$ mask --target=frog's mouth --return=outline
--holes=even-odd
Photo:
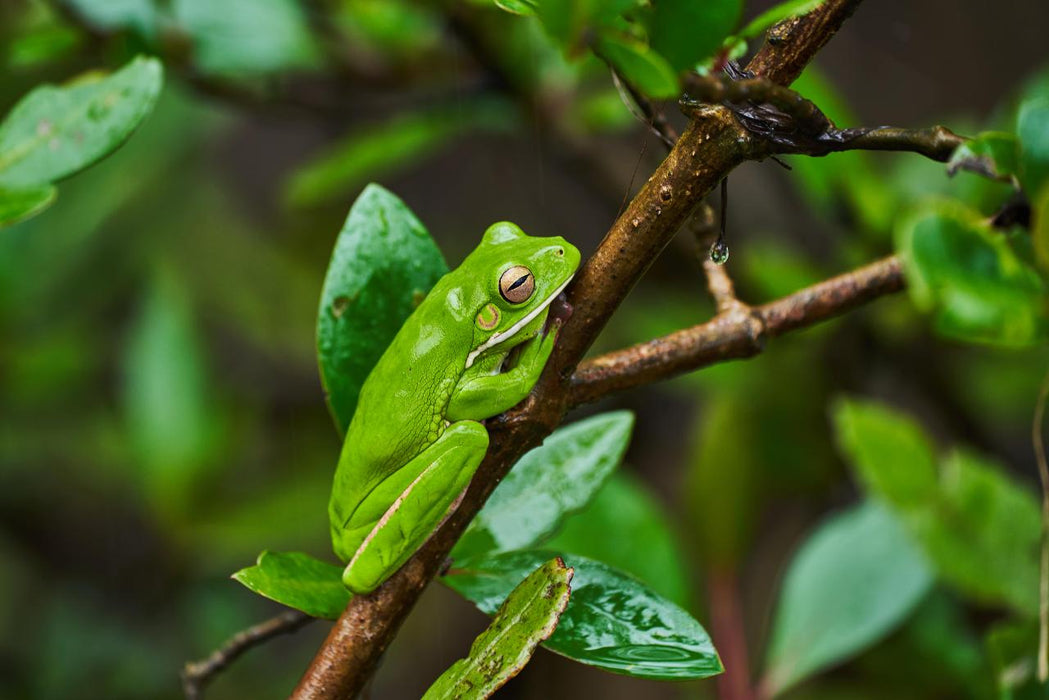
[[[548,308],[551,304],[564,290],[575,275],[568,278],[562,285],[555,290],[540,304],[509,328],[488,338],[485,342],[470,352],[466,359],[465,368],[470,368],[477,358],[485,351],[513,337],[541,313]]]

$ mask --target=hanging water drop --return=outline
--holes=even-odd
[[[729,248],[723,239],[719,238],[710,248],[709,255],[711,261],[718,265],[723,265],[729,258]]]

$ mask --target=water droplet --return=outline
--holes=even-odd
[[[718,265],[723,265],[729,258],[729,248],[723,239],[719,239],[710,247],[709,256],[711,260]]]

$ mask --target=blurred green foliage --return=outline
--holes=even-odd
[[[644,181],[655,147],[638,157],[643,127],[633,118],[592,47],[643,93],[670,98],[684,69],[712,67],[747,48],[771,22],[817,3],[689,3],[480,1],[451,6],[391,0],[208,2],[201,0],[20,0],[0,5],[0,112],[13,120],[37,87],[105,68],[111,77],[58,89],[86,98],[137,70],[134,106],[79,157],[0,183],[0,221],[31,217],[0,231],[0,690],[0,697],[174,697],[179,665],[278,610],[227,579],[266,546],[330,559],[325,506],[339,446],[316,373],[315,325],[325,272],[347,210],[365,182],[379,179],[412,206],[453,264],[495,218],[513,218],[531,232],[562,232],[591,250],[631,185]],[[745,301],[761,303],[897,249],[907,258],[913,290],[813,330],[773,341],[757,359],[715,367],[610,401],[637,414],[628,470],[594,481],[541,546],[592,563],[592,585],[580,578],[581,601],[606,611],[587,592],[626,591],[685,630],[702,621],[721,650],[713,613],[733,609],[720,582],[734,586],[751,667],[782,680],[783,650],[813,618],[825,645],[797,642],[790,697],[1028,697],[1045,695],[1034,676],[1038,519],[1028,432],[1036,388],[1044,372],[1045,275],[1049,269],[1049,74],[1015,79],[1013,52],[1024,42],[1018,35],[1007,50],[986,53],[987,75],[971,74],[952,110],[990,84],[999,107],[920,115],[981,136],[963,155],[1005,177],[995,181],[906,154],[839,153],[818,159],[789,157],[790,174],[733,177],[730,270]],[[466,650],[482,619],[438,591],[392,648],[376,681],[377,696],[414,697]],[[705,321],[713,311],[692,256],[682,249],[657,261],[597,344],[610,349]],[[856,68],[841,56],[808,69],[794,86],[843,127],[890,120],[955,72],[959,33],[909,43],[937,48],[943,66],[907,52],[932,78],[883,95],[884,112],[864,102]],[[324,634],[319,626],[251,653],[209,688],[209,697],[271,697],[290,690]],[[560,689],[677,698],[680,686],[628,680],[541,657],[505,688],[506,695],[547,697],[554,677]],[[609,154],[622,191],[610,199],[563,152],[565,135]],[[486,611],[546,558],[528,549],[506,567]],[[1030,236],[1022,221],[1003,230],[988,221],[1014,197],[1014,175],[1030,203]],[[893,15],[884,27],[913,26],[899,7],[870,5],[852,23]],[[892,28],[854,52],[902,52]],[[0,172],[10,168],[8,135],[38,128],[0,127]],[[988,33],[998,14],[952,9]],[[716,685],[710,680],[683,686],[689,696],[711,697]],[[913,550],[919,550],[934,581],[925,592]],[[845,538],[844,552],[815,556],[835,537]],[[833,402],[842,392],[884,400]],[[625,663],[611,651],[599,660],[608,668]],[[712,673],[712,645],[700,657]]]

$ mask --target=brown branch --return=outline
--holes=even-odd
[[[248,650],[279,635],[293,633],[316,619],[297,610],[289,610],[275,617],[241,631],[232,637],[205,659],[199,661],[186,663],[181,674],[183,688],[186,700],[195,700],[200,697],[204,687],[217,674],[223,670]]]
[[[570,406],[575,406],[594,401],[610,393],[662,380],[719,362],[750,357],[761,352],[767,340],[833,318],[881,296],[902,290],[904,281],[899,259],[893,256],[814,285],[766,305],[750,308],[740,305],[730,308],[706,323],[583,362],[571,380]]]
[[[523,453],[536,445],[559,424],[570,405],[569,380],[579,361],[624,297],[701,201],[735,166],[754,155],[752,140],[726,107],[711,107],[698,114],[659,168],[620,215],[593,256],[582,266],[567,294],[575,310],[560,333],[557,346],[532,394],[514,410],[486,422],[490,440],[489,450],[458,509],[415,555],[377,590],[368,595],[354,596],[295,690],[294,698],[353,698],[369,680],[378,661],[428,582],[436,576],[455,542],[505,474]],[[784,84],[789,83],[857,6],[859,0],[829,0],[801,19],[792,20],[789,35],[770,43],[758,53],[752,65],[767,70],[766,77]],[[818,316],[822,311],[819,303],[799,298],[798,309]],[[783,328],[798,324],[787,309],[775,315]],[[724,317],[717,318],[730,335],[736,327]]]

